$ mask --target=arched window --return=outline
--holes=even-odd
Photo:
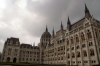
[[[67,45],[69,45],[69,40],[67,38]]]
[[[82,31],[81,36],[81,40],[84,41],[85,39],[85,37]]]
[[[82,44],[82,48],[86,47],[86,45],[84,44]]]
[[[12,49],[10,47],[8,50],[9,54],[10,53]]]
[[[87,54],[86,50],[83,50],[83,54],[85,58],[87,55]]]
[[[70,58],[70,55],[68,54],[67,58]]]
[[[75,54],[73,52],[72,54],[72,58],[75,58]]]
[[[76,43],[79,42],[79,39],[77,34],[76,37]]]
[[[80,52],[78,50],[77,55],[77,57],[80,57]]]
[[[73,38],[72,36],[71,38],[71,44],[73,44],[74,43]]]
[[[94,50],[92,49],[90,49],[90,56],[94,56],[95,54],[94,55]]]
[[[89,42],[89,46],[93,46],[93,43],[91,42]]]
[[[75,48],[78,49],[79,49],[79,45]]]
[[[92,37],[90,30],[87,30],[87,33],[88,39],[91,39]]]

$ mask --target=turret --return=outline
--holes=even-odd
[[[53,27],[52,36],[53,37],[55,37],[54,29]]]
[[[85,3],[85,16],[88,20],[91,16],[90,13]]]
[[[61,20],[61,31],[63,31],[63,27],[62,22]]]
[[[67,29],[70,30],[71,28],[71,23],[69,17],[68,18],[67,25]]]

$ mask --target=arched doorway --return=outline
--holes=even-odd
[[[6,62],[10,62],[10,57],[7,57],[7,58]]]
[[[13,62],[16,62],[17,59],[15,58],[13,58]]]

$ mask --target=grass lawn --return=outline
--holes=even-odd
[[[65,65],[59,65],[47,64],[38,64],[26,63],[10,63],[0,62],[0,66],[2,65],[6,65],[17,66],[67,66]]]

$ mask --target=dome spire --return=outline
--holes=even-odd
[[[48,32],[48,29],[46,24],[46,32]]]

